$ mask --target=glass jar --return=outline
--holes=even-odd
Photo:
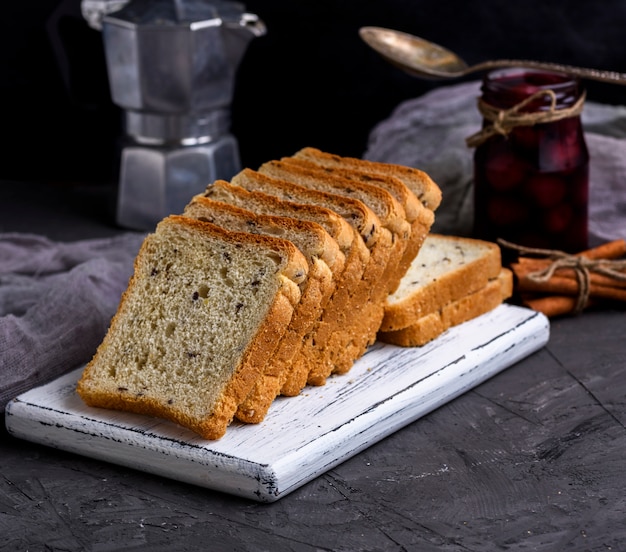
[[[474,158],[474,230],[476,237],[493,241],[499,238],[524,246],[578,252],[587,248],[588,234],[588,188],[589,158],[580,118],[584,95],[578,80],[568,75],[518,68],[494,71],[484,77],[479,107],[484,118],[481,132],[467,140],[476,147]]]

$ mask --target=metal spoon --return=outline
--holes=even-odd
[[[389,29],[377,27],[362,27],[359,31],[360,37],[373,49],[389,62],[412,75],[421,77],[438,79],[449,78],[458,78],[477,71],[508,67],[524,67],[534,69],[560,72],[579,77],[618,84],[626,84],[626,74],[610,71],[576,67],[556,63],[525,60],[497,60],[487,61],[470,66],[454,53],[436,44],[409,34]]]

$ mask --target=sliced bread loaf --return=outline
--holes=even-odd
[[[229,231],[213,224],[173,214],[159,223],[154,233],[147,236],[136,258],[135,270],[105,337],[92,360],[88,363],[78,384],[78,393],[88,405],[129,411],[166,418],[190,429],[207,439],[217,439],[223,436],[238,407],[253,387],[290,323],[294,309],[301,297],[300,284],[307,278],[308,262],[293,243],[279,238]]]
[[[338,275],[343,271],[344,257],[337,244],[323,228],[315,223],[284,217],[265,215],[258,215],[248,210],[201,196],[195,196],[185,209],[184,215],[217,224],[227,229],[279,237],[293,242],[303,254],[309,263],[308,277],[301,285],[301,299],[295,309],[292,319],[271,360],[245,400],[239,405],[235,417],[241,421],[249,423],[257,423],[262,422],[274,399],[278,396],[285,381],[292,362],[301,349],[303,338],[320,316],[337,284],[336,277],[330,267],[334,267]]]
[[[266,175],[257,171],[245,169],[231,179],[231,183],[252,190],[259,190],[286,200],[311,205],[317,205],[334,211],[343,217],[358,233],[370,251],[369,261],[361,277],[353,289],[346,290],[349,295],[349,303],[324,314],[316,328],[316,335],[321,337],[321,341],[306,342],[303,350],[309,350],[308,359],[316,359],[310,363],[307,381],[310,385],[323,385],[330,374],[336,370],[347,371],[363,353],[368,345],[374,342],[382,318],[383,310],[379,302],[372,308],[371,295],[381,287],[385,287],[382,278],[388,262],[391,249],[391,234],[383,228],[376,214],[360,200],[353,198],[309,188],[298,184]]]
[[[219,180],[207,187],[204,196],[254,211],[256,213],[280,215],[319,224],[336,240],[345,258],[344,269],[337,278],[337,285],[317,324],[307,332],[303,339],[308,348],[323,343],[324,335],[319,335],[318,331],[320,324],[329,325],[334,319],[339,323],[340,316],[347,311],[350,299],[361,279],[365,268],[369,260],[369,251],[355,229],[334,211],[318,205],[296,203],[262,192],[250,190]],[[300,354],[293,358],[285,381],[281,389],[281,394],[288,396],[297,395],[306,384],[309,370],[314,360],[307,360],[306,355]],[[238,178],[239,182],[254,189],[255,179],[261,188],[262,181],[270,179],[259,173],[244,171]],[[330,266],[334,273],[338,272],[338,268]],[[309,350],[309,356],[313,353]]]
[[[380,328],[382,332],[396,331],[411,326],[424,316],[483,287],[491,279],[497,277],[502,266],[500,248],[494,243],[476,239],[430,234],[426,239],[417,256],[409,268],[396,291],[388,297],[383,321]]]
[[[380,341],[405,347],[422,346],[438,337],[448,329],[473,319],[494,309],[511,296],[513,292],[513,279],[512,272],[503,267],[498,277],[489,280],[486,285],[478,290],[452,302],[435,311],[423,316],[411,325],[398,331],[380,332],[378,337]]]

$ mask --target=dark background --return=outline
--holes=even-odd
[[[530,58],[626,71],[626,2],[610,0],[595,3],[574,1],[444,0],[342,0],[250,0],[244,5],[266,23],[268,35],[253,40],[239,69],[232,109],[234,134],[239,141],[243,165],[255,167],[269,159],[288,155],[306,144],[344,155],[360,156],[365,149],[370,129],[387,117],[399,103],[445,83],[412,78],[386,63],[365,45],[358,36],[359,26],[371,25],[395,28],[430,39],[460,53],[469,63],[495,57]],[[100,33],[89,28],[80,15],[80,0],[39,0],[3,4],[0,20],[0,180],[108,183],[116,179],[115,144],[122,131],[120,112],[110,101]],[[620,86],[588,82],[588,99],[618,104],[626,103],[626,91]]]

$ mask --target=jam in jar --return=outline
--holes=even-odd
[[[484,117],[482,131],[467,141],[476,148],[474,158],[474,229],[476,237],[496,241],[498,237],[522,246],[578,252],[587,248],[588,225],[587,221],[589,158],[580,118],[584,96],[578,80],[569,75],[517,68],[491,72],[484,77],[479,108]]]

